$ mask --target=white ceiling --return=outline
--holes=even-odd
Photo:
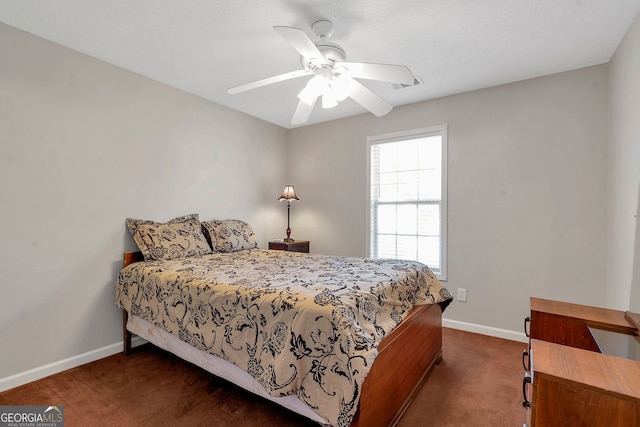
[[[336,26],[331,40],[345,48],[348,61],[404,64],[425,83],[397,90],[385,83],[361,81],[392,105],[397,106],[554,73],[608,62],[640,9],[640,0],[221,0],[0,0],[0,21],[78,51],[185,91],[287,128],[297,104],[296,95],[304,86],[309,76],[234,95],[225,92],[229,87],[300,69],[299,55],[271,26],[278,25],[299,27],[313,37],[310,26],[317,19],[330,19]],[[317,104],[307,125],[368,112],[349,99],[332,109],[323,109]]]

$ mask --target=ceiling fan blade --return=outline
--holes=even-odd
[[[305,123],[309,118],[312,111],[319,96],[315,96],[310,104],[302,100],[300,100],[292,118],[291,123],[293,125]]]
[[[354,79],[351,79],[349,83],[351,90],[349,96],[355,101],[375,115],[380,117],[390,112],[393,108],[393,106],[389,104],[363,85]]]
[[[413,85],[415,79],[409,68],[403,65],[378,64],[374,63],[340,62],[339,65],[343,66],[349,70],[351,77],[382,81],[396,83],[400,83],[406,85]]]
[[[279,82],[307,75],[313,74],[312,72],[305,70],[298,70],[263,79],[238,86],[230,88],[226,91],[230,94],[235,94],[260,87]]]
[[[317,47],[309,37],[303,30],[297,28],[284,26],[273,26],[274,30],[278,32],[281,36],[287,40],[299,54],[309,62],[313,60],[317,61],[326,62],[326,59]]]

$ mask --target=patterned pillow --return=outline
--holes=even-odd
[[[165,223],[159,223],[152,221],[127,218],[126,222],[127,227],[146,260],[163,260],[201,256],[212,252],[202,232],[201,225],[197,213],[172,219]]]
[[[211,245],[214,251],[219,252],[231,252],[254,248],[258,247],[255,235],[248,223],[240,220],[214,220],[201,223],[209,233],[211,240]]]

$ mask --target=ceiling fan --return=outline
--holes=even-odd
[[[286,26],[273,26],[274,30],[290,43],[301,56],[302,69],[248,83],[228,89],[228,93],[235,94],[275,83],[306,76],[313,76],[298,95],[299,101],[290,124],[301,124],[307,121],[317,101],[321,96],[323,108],[331,108],[349,97],[378,117],[387,114],[394,107],[355,79],[364,79],[382,81],[407,85],[413,85],[415,80],[410,70],[405,65],[398,65],[352,62],[347,62],[345,50],[337,44],[327,41],[333,30],[333,24],[326,20],[318,20],[311,26],[314,33],[320,40],[315,44],[303,30]]]

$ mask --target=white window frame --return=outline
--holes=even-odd
[[[366,246],[368,256],[371,256],[371,166],[371,149],[373,145],[397,141],[437,135],[441,136],[442,140],[441,169],[442,167],[441,196],[440,203],[441,207],[440,212],[440,271],[433,270],[440,281],[447,281],[447,179],[447,168],[448,124],[443,124],[422,128],[371,136],[367,137],[366,151],[366,172],[367,176],[366,183],[366,201],[367,205],[366,210],[367,237]]]

